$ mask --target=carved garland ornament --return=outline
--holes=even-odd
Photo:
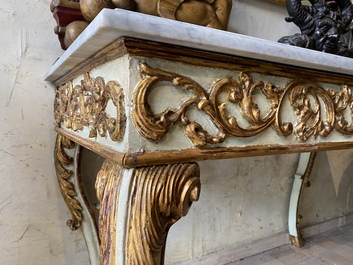
[[[97,137],[97,132],[101,137],[105,137],[108,131],[112,141],[121,141],[124,133],[126,118],[124,108],[124,98],[122,89],[118,82],[114,81],[109,81],[106,85],[102,77],[92,78],[86,73],[80,85],[73,87],[73,83],[69,82],[57,89],[54,106],[54,112],[56,124],[59,128],[64,121],[67,128],[76,131],[81,130],[85,127],[89,127],[89,138]],[[110,99],[116,108],[116,117],[112,117],[106,112],[106,108]]]
[[[195,81],[187,77],[151,67],[144,63],[140,63],[139,70],[143,78],[138,85],[134,94],[132,115],[134,123],[140,134],[147,139],[154,142],[160,141],[168,132],[170,127],[179,121],[183,126],[186,133],[195,146],[199,147],[209,144],[214,144],[222,142],[229,136],[240,137],[249,137],[254,136],[273,126],[279,136],[290,136],[293,132],[298,140],[305,141],[311,137],[328,136],[334,128],[342,134],[351,135],[353,131],[352,123],[346,120],[345,112],[348,111],[352,119],[353,98],[350,89],[345,84],[339,92],[332,88],[327,90],[317,84],[301,80],[296,80],[280,88],[270,82],[258,81],[254,82],[249,74],[241,71],[238,82],[232,78],[222,78],[216,81],[211,88],[209,93]],[[195,96],[182,103],[178,109],[168,109],[158,114],[153,113],[152,109],[148,102],[148,97],[154,85],[159,82],[169,82],[176,88],[192,91]],[[186,116],[186,110],[193,105],[199,110],[206,114],[219,131],[216,135],[210,135],[197,121],[190,121]],[[283,111],[282,106],[288,101],[297,116],[296,125],[282,120],[281,115]],[[228,108],[228,104],[233,104],[240,107],[242,115],[249,125],[245,127],[240,126],[236,117],[234,117]],[[269,108],[264,116],[260,109],[253,99],[255,92],[267,100]],[[227,103],[222,101],[221,94],[226,94]]]
[[[78,229],[81,225],[83,219],[82,208],[81,204],[74,198],[78,195],[75,189],[75,186],[69,181],[73,174],[72,170],[66,169],[73,164],[73,158],[66,153],[65,149],[72,149],[75,147],[75,143],[67,138],[59,134],[57,136],[55,148],[55,167],[61,193],[72,215],[72,219],[69,219],[67,222],[68,227],[73,231]]]

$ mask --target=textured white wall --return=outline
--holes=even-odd
[[[0,42],[0,78],[1,82],[0,105],[0,134],[2,141],[0,147],[0,263],[6,265],[29,264],[42,265],[85,264],[89,263],[84,241],[80,232],[70,232],[65,223],[70,216],[59,191],[53,165],[54,132],[53,107],[54,88],[43,80],[44,75],[56,58],[62,54],[57,40],[53,33],[54,21],[49,10],[49,0],[25,1],[8,0],[0,2],[0,23],[2,27]],[[167,250],[167,263],[171,263],[197,257],[230,247],[285,231],[291,176],[295,171],[298,155],[279,156],[226,160],[200,163],[202,176],[202,191],[200,201],[194,204],[189,214],[171,229]],[[320,153],[312,175],[313,186],[305,190],[301,213],[304,215],[303,224],[308,225],[335,217],[353,211],[352,182],[350,175],[352,171],[352,151]],[[282,17],[286,15],[284,8],[255,0],[235,0],[230,30],[276,41],[280,36],[294,33],[296,29],[285,23]]]
[[[24,1],[9,0],[0,2],[0,24],[2,28],[0,35],[0,119],[1,123],[0,130],[1,143],[0,150],[0,264],[7,265],[53,265],[74,264],[79,265],[88,264],[88,260],[85,243],[80,232],[73,233],[69,231],[65,224],[69,215],[59,191],[53,167],[54,130],[53,115],[53,106],[54,88],[43,80],[44,75],[54,61],[62,52],[53,33],[53,28],[55,24],[49,9],[50,0]]]

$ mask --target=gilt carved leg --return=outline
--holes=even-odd
[[[125,264],[134,265],[143,264],[150,265],[164,264],[164,254],[167,235],[169,228],[182,217],[186,215],[192,203],[198,200],[200,191],[199,166],[195,163],[154,166],[129,169],[124,169],[111,161],[106,160],[97,176],[96,184],[97,196],[100,201],[100,211],[98,224],[101,245],[100,252],[100,264],[104,265]]]
[[[82,188],[80,171],[81,153],[82,147],[78,145],[74,142],[62,135],[58,134],[56,140],[54,157],[55,159],[55,167],[60,190],[66,204],[72,216],[67,222],[68,227],[73,231],[81,229],[84,235],[89,253],[90,259],[92,265],[98,265],[99,261],[98,257],[99,249],[98,235],[93,213]]]
[[[316,153],[301,153],[298,166],[294,178],[290,200],[289,208],[288,225],[291,244],[295,246],[300,247],[304,246],[304,241],[302,236],[302,232],[299,227],[299,222],[302,216],[299,213],[299,205],[304,185],[310,186],[309,178],[313,165],[315,159]]]

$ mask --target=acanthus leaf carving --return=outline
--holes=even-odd
[[[168,133],[171,126],[178,122],[183,125],[186,134],[196,147],[200,147],[223,142],[228,137],[250,137],[258,135],[272,126],[279,136],[287,137],[293,133],[299,141],[304,142],[311,138],[324,137],[329,136],[333,129],[343,134],[349,135],[353,134],[353,126],[348,124],[345,112],[349,111],[352,120],[353,106],[353,98],[351,94],[351,89],[344,84],[341,89],[325,89],[318,84],[300,80],[294,80],[283,86],[276,86],[273,82],[253,81],[249,73],[240,71],[238,81],[230,77],[225,77],[215,81],[209,92],[194,80],[188,77],[154,68],[142,62],[139,66],[142,79],[137,86],[133,98],[133,108],[132,115],[135,126],[143,137],[154,142],[158,142]],[[153,113],[152,109],[148,102],[148,98],[153,86],[160,82],[169,82],[176,89],[184,89],[192,92],[193,96],[186,100],[176,109],[168,109],[158,114]],[[196,121],[190,121],[186,114],[187,110],[192,107],[196,108],[204,113],[218,130],[216,134],[212,135],[204,129],[202,125]],[[296,123],[282,120],[283,106],[286,102],[291,106],[296,118]],[[253,99],[255,92],[263,98],[269,107],[266,111],[260,109]],[[238,117],[228,109],[230,104],[237,106],[240,110]],[[240,125],[239,120],[246,121],[248,125]],[[221,97],[226,94],[226,103]]]
[[[81,225],[83,218],[82,207],[79,201],[75,198],[77,195],[74,184],[70,180],[73,174],[72,170],[67,168],[73,164],[73,158],[67,154],[65,149],[72,149],[75,147],[75,143],[69,139],[62,135],[58,134],[57,136],[55,148],[55,167],[60,190],[65,201],[71,213],[73,219],[69,219],[67,222],[68,227],[73,231],[78,229]]]
[[[197,139],[197,135],[201,132],[205,132],[201,126],[201,125],[192,124],[186,116],[185,113],[188,107],[195,104],[197,108],[204,111],[211,116],[215,116],[215,111],[208,99],[207,93],[204,90],[199,84],[192,79],[150,67],[146,64],[141,63],[139,67],[143,78],[139,84],[133,99],[133,110],[132,114],[133,120],[141,135],[146,138],[152,141],[157,142],[161,140],[169,130],[169,129],[175,122],[180,121],[183,125],[188,127],[188,134],[195,145],[202,144],[204,141]],[[168,109],[163,112],[158,114],[154,114],[148,102],[148,96],[154,84],[164,81],[171,82],[174,86],[187,90],[192,91],[196,96],[182,103],[178,109]],[[213,139],[210,141],[222,142],[225,138],[222,132],[220,134],[212,137],[205,137],[204,140]]]
[[[123,241],[124,264],[163,264],[165,246],[167,234],[170,227],[182,217],[186,215],[192,203],[198,200],[200,193],[201,187],[199,166],[195,163],[186,163],[184,164],[173,164],[157,166],[142,167],[131,169],[131,182],[129,186],[129,201],[124,203],[127,208],[126,229]],[[126,194],[123,185],[123,177],[127,170],[107,159],[98,174],[95,185],[100,206],[100,210],[98,223],[100,238],[100,265],[116,265],[117,238],[123,233],[117,229],[117,215],[125,210],[118,207],[121,193]]]
[[[335,121],[335,111],[333,102],[328,91],[316,84],[300,80],[301,81],[293,81],[285,87],[285,93],[281,99],[279,107],[281,107],[286,98],[286,94],[289,94],[289,101],[297,117],[297,122],[293,128],[293,125],[286,122],[281,123],[280,113],[281,114],[280,108],[277,110],[276,127],[279,134],[286,136],[290,135],[293,131],[298,139],[302,141],[307,141],[312,135],[315,139],[319,135],[323,137],[328,136],[332,131]],[[322,115],[323,112],[326,119],[324,121]],[[321,109],[324,105],[324,111]]]
[[[192,203],[198,200],[201,189],[201,185],[199,177],[200,171],[199,166],[194,162],[189,164],[173,164],[161,166],[146,167],[136,168],[133,175],[133,193],[130,204],[129,231],[126,244],[127,244],[127,264],[163,264],[166,237],[170,227],[182,217],[186,215]],[[160,263],[155,261],[161,259]]]
[[[353,133],[353,119],[352,115],[353,111],[353,98],[351,89],[349,89],[347,85],[344,85],[341,91],[337,92],[331,88],[329,92],[331,96],[334,103],[335,111],[336,116],[335,129],[344,134],[348,134],[349,135]],[[346,117],[345,112],[348,111],[350,118],[350,124],[346,119]]]

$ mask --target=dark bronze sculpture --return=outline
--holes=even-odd
[[[335,1],[329,0],[309,0],[311,6],[302,5],[301,0],[286,0],[286,5],[289,16],[285,20],[288,22],[293,22],[300,28],[301,32],[290,36],[282,37],[279,42],[306,48],[344,56],[353,57],[353,49],[348,48],[348,43],[344,40],[343,35],[349,32],[351,23],[353,16],[353,7],[350,0],[339,0]]]

